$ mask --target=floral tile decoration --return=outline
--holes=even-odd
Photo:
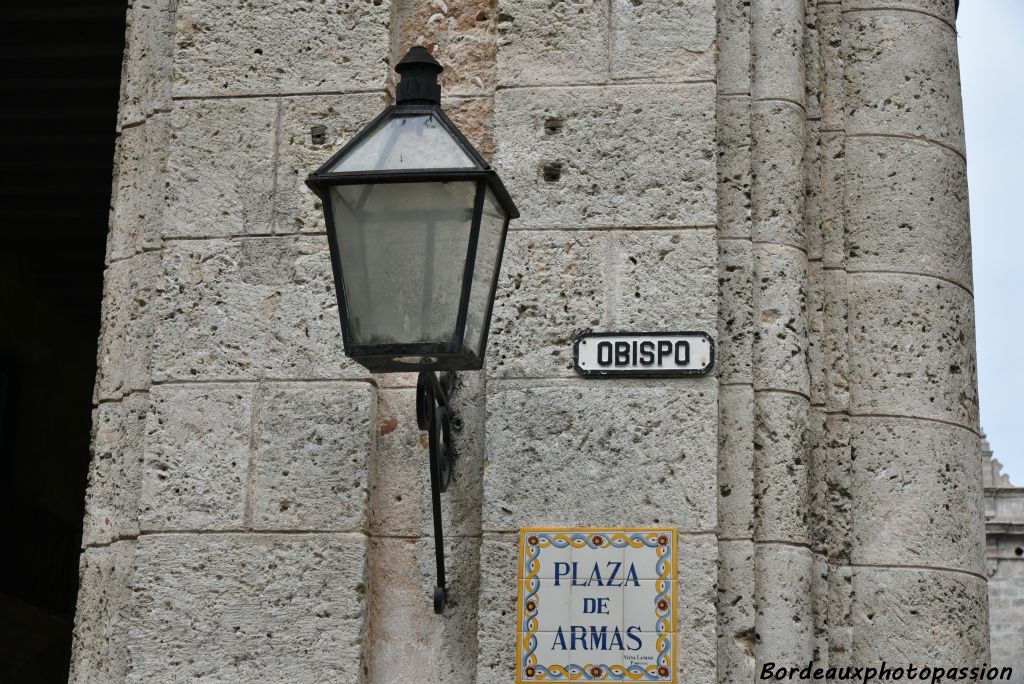
[[[518,566],[517,651],[517,684],[537,682],[677,682],[677,538],[676,529],[652,528],[521,528]]]

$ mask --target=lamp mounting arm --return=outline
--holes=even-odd
[[[421,371],[418,376],[417,391],[417,421],[420,429],[428,432],[431,492],[437,578],[433,599],[435,614],[442,614],[447,602],[448,586],[446,581],[441,503],[440,494],[446,491],[452,478],[454,461],[456,457],[452,441],[453,422],[457,430],[461,423],[453,418],[451,399],[455,382],[455,373],[447,370],[439,377],[432,371]]]

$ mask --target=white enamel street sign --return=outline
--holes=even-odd
[[[629,681],[677,683],[677,530],[661,528],[527,528],[520,530],[519,577],[517,620],[517,684],[570,681],[590,682]]]
[[[659,377],[681,375],[704,375],[710,371],[714,363],[714,345],[710,336],[703,332],[652,333],[633,332],[595,332],[581,334],[574,343],[574,365],[577,372],[585,376],[599,376]]]

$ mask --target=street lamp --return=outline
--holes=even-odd
[[[424,47],[413,47],[395,69],[402,77],[396,88],[396,101],[306,180],[323,204],[346,355],[375,373],[418,371],[417,416],[420,428],[428,431],[438,581],[434,596],[435,612],[442,612],[446,599],[440,497],[450,481],[454,456],[450,440],[452,425],[450,402],[455,370],[479,370],[483,363],[491,313],[508,223],[520,215],[499,177],[441,110],[438,77],[443,68]]]

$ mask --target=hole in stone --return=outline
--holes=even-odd
[[[556,182],[560,180],[562,171],[562,163],[550,163],[543,166],[542,173],[544,181],[549,182]]]
[[[326,144],[326,133],[327,131],[326,126],[320,125],[316,125],[310,128],[312,143],[315,144]]]
[[[1018,546],[1015,550],[1015,554],[1018,556],[1024,556],[1024,548]]]
[[[545,121],[544,128],[546,134],[551,135],[559,134],[562,132],[564,121],[559,118],[549,118]]]

